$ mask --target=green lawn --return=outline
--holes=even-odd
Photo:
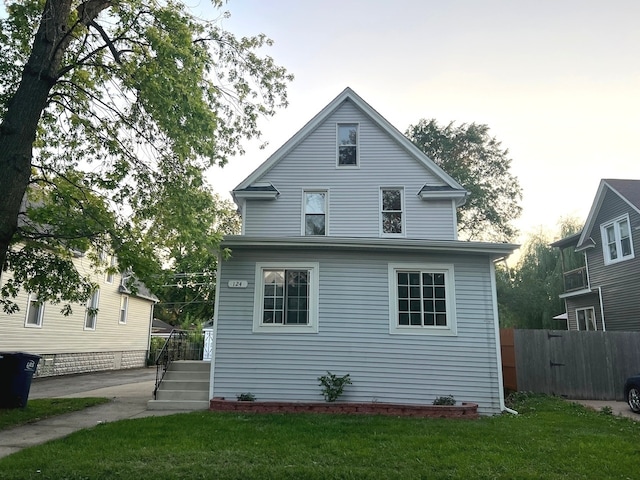
[[[287,415],[263,415],[203,412],[130,420],[98,425],[65,438],[22,451],[0,460],[0,477],[4,479],[245,479],[470,479],[581,479],[638,478],[640,461],[640,423],[599,412],[590,411],[579,405],[548,397],[525,397],[514,406],[522,412],[517,416],[507,415],[471,420],[417,419],[373,416]]]
[[[25,408],[0,409],[0,431],[14,426],[37,421],[53,416],[80,410],[96,405],[108,402],[108,398],[53,398],[49,399],[39,399],[29,400]]]

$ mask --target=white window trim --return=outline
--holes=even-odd
[[[257,262],[255,272],[255,281],[253,327],[253,333],[318,333],[318,315],[319,293],[319,262]],[[262,323],[263,313],[263,298],[264,294],[263,275],[263,269],[295,269],[300,270],[305,269],[310,271],[309,300],[309,323],[305,325],[265,324]]]
[[[360,123],[358,122],[337,122],[336,125],[336,168],[341,169],[359,169],[360,167]],[[339,142],[339,127],[343,125],[356,125],[356,165],[340,165],[339,160],[340,143]]]
[[[113,284],[115,276],[115,273],[111,273],[109,271],[105,272],[105,283],[109,284]],[[109,265],[109,269],[114,267],[116,264],[116,259],[114,255],[112,255],[111,257],[110,255]]]
[[[84,320],[83,329],[89,331],[94,331],[96,330],[98,315],[100,296],[100,289],[96,289],[91,295],[89,302],[91,307],[96,309],[95,315],[92,327],[87,327],[87,319],[89,314],[89,305],[87,305],[88,308],[85,309],[85,315]],[[96,295],[96,305],[93,305],[92,299],[94,294]]]
[[[577,330],[581,331],[579,322],[578,317],[578,312],[581,311],[592,311],[593,315],[594,324],[594,330],[590,330],[588,327],[588,321],[587,323],[588,318],[585,313],[585,324],[587,327],[585,331],[596,331],[598,330],[597,325],[597,318],[596,314],[595,309],[594,307],[583,307],[575,309],[576,327]]]
[[[125,295],[121,295],[120,303],[120,307],[118,311],[118,320],[119,324],[123,325],[127,324],[128,316],[129,296]],[[122,321],[123,301],[125,301],[124,316],[124,321]]]
[[[457,336],[457,317],[456,312],[454,264],[420,263],[389,263],[388,268],[389,296],[389,334],[421,335]],[[442,326],[401,326],[398,324],[397,271],[399,270],[425,271],[445,274],[445,295],[448,325],[444,327]]]
[[[27,301],[27,306],[25,316],[24,327],[29,328],[42,328],[44,312],[44,303],[40,303],[37,319],[37,324],[28,323],[29,314],[32,307],[31,306],[32,301],[37,301],[37,297],[34,293],[29,293]]]
[[[604,264],[607,265],[613,264],[632,259],[635,257],[633,242],[633,233],[629,216],[627,213],[605,223],[601,224],[600,228],[601,234],[601,239],[603,251],[603,256]],[[630,247],[631,251],[630,255],[622,256],[621,238],[619,224],[626,219],[629,229]],[[606,227],[613,226],[615,230],[616,242],[616,247],[620,254],[617,259],[611,259],[608,247],[608,239],[606,235]]]
[[[329,236],[329,189],[313,188],[306,189],[306,188],[302,190],[301,221],[301,236],[314,236],[318,237],[325,236]],[[306,193],[324,193],[325,195],[324,216],[325,214],[325,231],[324,235],[306,235]]]
[[[379,189],[379,210],[378,208],[379,216],[379,237],[403,238],[406,237],[406,209],[404,187],[396,186],[381,186]],[[383,227],[383,190],[400,190],[401,198],[401,233],[385,233]]]

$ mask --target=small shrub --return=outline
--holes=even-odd
[[[338,397],[342,395],[344,388],[347,384],[352,384],[349,374],[347,374],[341,377],[335,375],[328,371],[327,370],[327,375],[323,375],[318,378],[319,384],[322,388],[322,393],[326,402],[334,402]]]
[[[604,406],[600,409],[600,413],[604,415],[613,415],[613,411],[611,407],[612,406]]]
[[[242,393],[238,395],[237,396],[237,400],[240,401],[247,401],[252,402],[256,400],[256,396],[249,392],[245,393]]]
[[[442,396],[438,397],[433,401],[433,405],[447,405],[452,406],[456,404],[456,401],[453,395],[449,395],[445,396]]]

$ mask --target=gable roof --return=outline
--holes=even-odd
[[[300,143],[331,115],[346,101],[350,101],[375,124],[391,137],[396,143],[434,175],[442,180],[447,185],[443,188],[454,193],[453,198],[456,198],[457,205],[461,205],[465,202],[468,192],[455,180],[418,148],[414,144],[351,89],[347,87],[333,100],[317,114],[301,129],[275,152],[232,191],[232,196],[236,199],[236,193],[251,191],[255,183],[286,155]],[[442,190],[441,195],[446,192]]]
[[[640,214],[640,180],[624,179],[601,179],[599,186],[576,248],[580,251],[593,245],[593,243],[588,241],[596,218],[604,200],[606,192],[610,191],[617,195],[633,209]]]

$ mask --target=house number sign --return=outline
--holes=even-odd
[[[230,280],[228,283],[228,287],[231,288],[245,288],[248,286],[248,282],[245,280]]]

